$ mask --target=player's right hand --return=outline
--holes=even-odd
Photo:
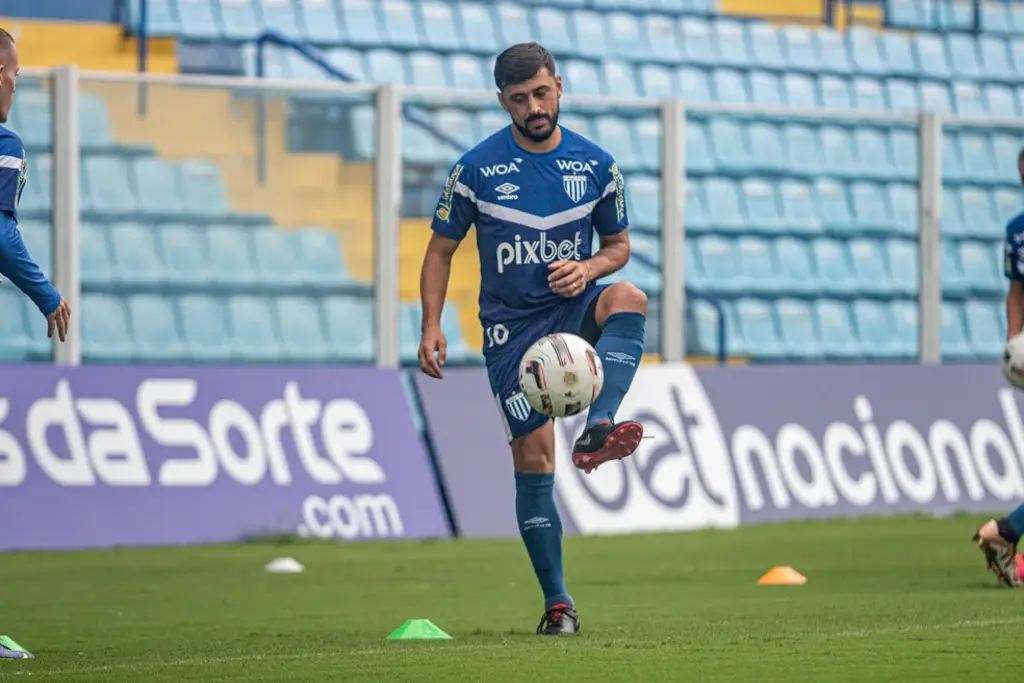
[[[443,377],[441,368],[445,362],[447,341],[444,334],[439,326],[427,327],[423,332],[418,352],[419,363],[422,371],[429,376],[439,379]]]
[[[70,313],[70,308],[66,300],[62,297],[59,305],[56,310],[47,317],[48,327],[47,336],[52,339],[55,329],[59,339],[63,343],[66,339]]]

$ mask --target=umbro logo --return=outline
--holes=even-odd
[[[551,528],[551,521],[547,518],[538,516],[525,520],[522,524],[523,531],[527,531],[540,528]]]
[[[521,188],[514,184],[506,182],[499,185],[494,189],[499,193],[497,199],[501,201],[504,200],[514,200],[518,199],[518,195],[515,193]]]

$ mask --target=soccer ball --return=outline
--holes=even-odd
[[[1003,357],[1002,370],[1005,377],[1012,386],[1024,390],[1024,333],[1017,335],[1010,339],[1005,348]]]
[[[539,413],[556,418],[578,414],[589,406],[600,392],[603,385],[603,367],[601,361],[593,347],[581,337],[565,333],[556,333],[544,337],[535,342],[522,357],[519,369],[519,381],[521,390],[530,406]]]

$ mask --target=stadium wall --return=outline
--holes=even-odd
[[[512,470],[504,433],[482,368],[448,369],[444,381],[368,367],[54,366],[6,365],[0,394],[0,514],[8,521],[0,538],[0,550],[232,542],[255,536],[288,535],[346,540],[516,535]],[[584,476],[571,466],[568,450],[581,419],[561,420],[556,426],[558,461],[557,495],[567,533],[600,534],[690,530],[798,519],[907,512],[949,514],[959,510],[999,510],[1024,496],[1024,401],[1002,379],[997,365],[943,365],[695,367],[687,365],[643,366],[620,414],[643,422],[648,438],[634,457]]]

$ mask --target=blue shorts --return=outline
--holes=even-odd
[[[557,332],[571,333],[582,336],[592,344],[596,344],[596,324],[590,321],[592,329],[584,330],[587,311],[608,284],[593,286],[583,294],[552,307],[540,314],[507,324],[485,325],[484,348],[485,361],[492,393],[502,416],[508,440],[530,433],[547,423],[551,418],[533,410],[521,392],[518,375],[519,367],[523,355],[532,344],[542,337]]]

